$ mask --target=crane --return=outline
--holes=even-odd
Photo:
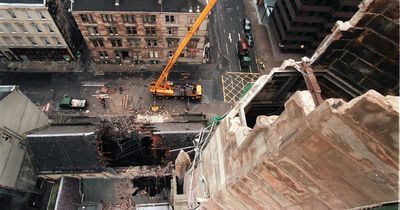
[[[206,6],[187,33],[175,52],[165,67],[161,74],[157,80],[152,82],[150,86],[150,91],[154,96],[159,97],[176,97],[194,99],[201,100],[202,96],[202,86],[199,84],[188,84],[181,86],[175,85],[172,81],[168,81],[168,76],[173,66],[176,62],[180,56],[182,52],[190,40],[195,34],[202,23],[218,0],[209,0]]]

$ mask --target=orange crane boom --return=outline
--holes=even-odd
[[[210,0],[206,6],[188,32],[167,64],[157,81],[153,82],[150,87],[150,91],[153,95],[158,96],[167,96],[165,97],[173,96],[177,96],[177,94],[173,87],[173,83],[168,81],[168,76],[172,68],[180,56],[182,52],[188,43],[197,31],[202,23],[206,18],[209,13],[214,6],[218,0]],[[184,94],[185,90],[178,95],[180,96],[187,96],[191,98],[197,98],[197,99],[201,98],[201,85],[195,85],[192,92],[195,95],[188,94]]]

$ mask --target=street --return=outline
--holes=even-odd
[[[214,36],[215,42],[215,49],[218,53],[217,57],[222,65],[224,72],[242,72],[257,73],[257,67],[256,67],[254,50],[255,49],[251,48],[250,55],[253,61],[249,67],[241,67],[239,61],[237,54],[237,50],[236,45],[240,38],[245,38],[245,34],[243,30],[243,18],[245,18],[245,10],[244,5],[242,1],[237,1],[221,0],[217,2],[217,3],[210,17],[210,24],[212,24],[212,32],[215,32],[210,36]]]
[[[186,110],[195,111],[217,115],[225,112],[230,105],[224,103],[223,86],[221,79],[225,73],[258,73],[255,61],[254,49],[250,47],[250,55],[253,61],[249,67],[241,67],[238,58],[236,44],[240,38],[245,36],[243,29],[243,18],[245,18],[245,9],[242,1],[219,0],[210,14],[209,33],[211,44],[212,63],[199,65],[177,64],[171,71],[168,79],[177,83],[200,83],[203,88],[203,98],[201,102],[190,102],[183,100],[154,100],[148,89],[150,82],[157,78],[161,70],[149,70],[120,73],[107,72],[103,75],[95,75],[83,66],[82,71],[73,73],[21,73],[5,72],[0,74],[0,85],[18,85],[23,92],[36,104],[41,107],[49,106],[50,112],[69,114],[74,113],[92,115],[116,113],[123,114],[132,111],[144,111],[156,103],[166,111],[178,112],[182,113]],[[73,97],[86,99],[89,105],[83,110],[65,110],[58,108],[58,103],[64,94],[68,94]],[[107,84],[115,90],[120,87],[124,90],[122,94],[114,93],[107,99],[106,108],[96,97],[103,84]],[[124,100],[129,100],[129,105],[123,107]],[[242,86],[238,87],[237,92],[241,92]]]

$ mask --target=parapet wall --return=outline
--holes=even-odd
[[[194,207],[198,201],[206,209],[287,209],[291,208],[310,209],[339,209],[359,207],[398,200],[398,166],[399,126],[398,97],[384,96],[372,90],[348,102],[338,99],[329,99],[316,108],[309,91],[299,91],[285,103],[285,111],[279,116],[259,116],[253,130],[243,125],[238,117],[224,119],[219,126],[209,144],[202,154],[202,160],[193,172],[186,174],[185,185],[189,207]]]

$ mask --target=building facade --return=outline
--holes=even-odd
[[[346,21],[350,19],[358,9],[357,7],[361,0],[345,0],[341,1],[319,0],[277,0],[273,7],[272,13],[270,16],[270,24],[274,30],[273,29],[273,34],[276,38],[277,44],[282,52],[287,53],[312,53],[319,45],[326,35],[330,34],[330,31],[337,20]]]
[[[52,16],[46,4],[46,0],[20,0],[16,1],[4,0],[0,0],[0,56],[2,60],[19,61],[55,61],[72,60],[74,57],[69,47]]]
[[[167,62],[177,48],[180,41],[185,35],[195,21],[204,6],[196,0],[177,0],[163,5],[163,1],[152,0],[145,3],[138,1],[128,1],[108,0],[104,5],[97,5],[91,0],[80,0],[74,2],[72,6],[72,13],[82,34],[91,54],[92,59],[97,63],[137,64],[142,63],[153,64]],[[206,41],[208,20],[206,19],[181,55],[179,62],[190,63],[201,63],[203,59],[203,48]]]

